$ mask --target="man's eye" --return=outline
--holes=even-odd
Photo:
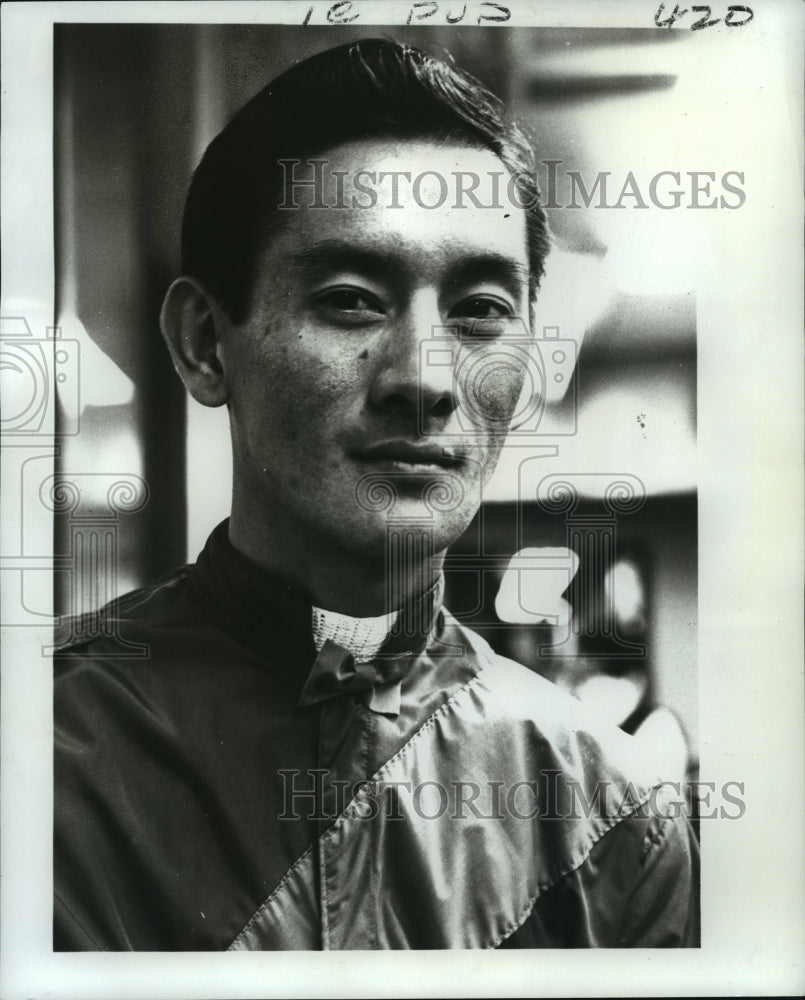
[[[484,296],[474,296],[463,301],[453,308],[450,314],[450,318],[487,319],[499,319],[510,318],[512,314],[511,307],[501,300]]]
[[[386,314],[385,310],[375,298],[357,289],[341,288],[326,291],[316,298],[316,302],[319,307],[330,313],[344,316],[348,318],[370,318]]]

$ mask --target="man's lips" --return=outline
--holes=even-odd
[[[397,465],[401,467],[446,470],[454,470],[463,464],[464,459],[457,451],[439,444],[401,440],[390,440],[356,451],[355,455],[359,460],[373,464],[386,464]]]

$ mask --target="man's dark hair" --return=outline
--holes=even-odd
[[[182,231],[182,272],[200,279],[234,322],[241,322],[248,316],[257,261],[270,236],[289,214],[277,208],[282,201],[285,174],[279,160],[311,158],[346,142],[377,138],[446,140],[493,151],[516,179],[517,203],[525,207],[532,297],[538,288],[549,245],[545,214],[540,202],[533,152],[519,128],[504,119],[502,102],[471,75],[418,49],[388,40],[370,39],[345,44],[301,61],[272,81],[243,107],[209,145],[193,177],[185,208]]]

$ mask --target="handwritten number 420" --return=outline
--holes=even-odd
[[[712,8],[708,6],[693,6],[689,9],[681,9],[677,3],[669,14],[665,14],[665,4],[661,2],[654,18],[656,26],[663,28],[670,28],[687,13],[703,15],[690,25],[690,30],[699,30],[714,26],[720,22],[720,18],[712,18]],[[724,24],[729,27],[739,27],[747,24],[753,19],[754,14],[750,7],[739,5],[732,5],[727,8],[727,12],[724,18]]]

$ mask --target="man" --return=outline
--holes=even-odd
[[[664,815],[658,790],[637,777],[630,738],[585,717],[579,704],[532,672],[496,655],[441,608],[443,554],[470,522],[522,399],[526,374],[514,351],[528,325],[548,246],[529,147],[477,81],[428,55],[391,42],[367,41],[334,49],[294,66],[248,103],[210,145],[192,180],[183,226],[183,274],[167,291],[161,323],[175,366],[191,394],[203,404],[229,408],[234,460],[232,516],[214,531],[197,563],[117,601],[104,612],[104,636],[59,650],[56,689],[55,948],[165,950],[642,946],[683,946],[697,943],[696,846],[684,816]],[[123,658],[116,636],[149,645],[147,659]]]

